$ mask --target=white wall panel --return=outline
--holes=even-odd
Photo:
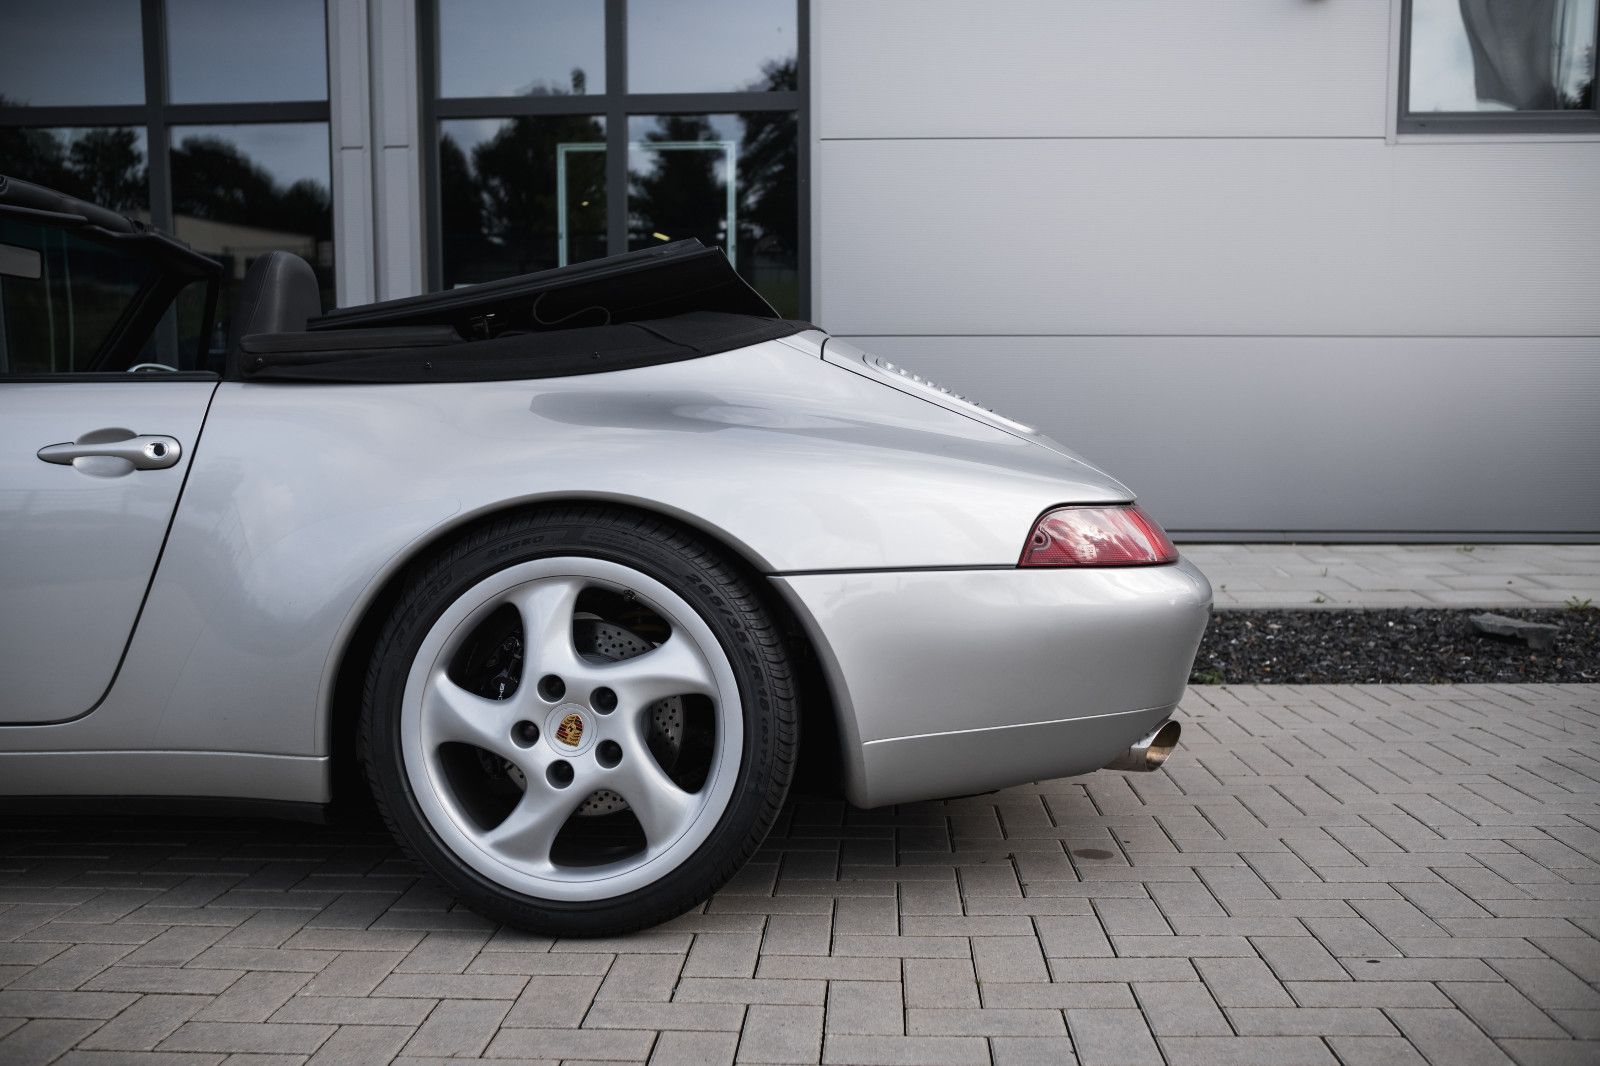
[[[1600,525],[1600,338],[1186,338],[870,337],[853,341],[1041,429],[1131,485],[1161,522],[1176,531],[1480,533],[1595,533]]]
[[[423,264],[420,113],[418,99],[419,62],[416,30],[417,0],[372,0],[373,127],[378,144],[373,179],[378,213],[383,222],[376,230],[377,299],[390,299],[414,295],[423,290]]]
[[[1247,534],[1526,535],[1600,532],[1600,139],[1390,140],[1395,0],[813,0],[814,321],[1049,431],[1128,481],[1173,529]]]
[[[1229,139],[827,141],[818,145],[817,321],[834,332],[901,334],[1100,334],[1597,335],[1600,328],[1600,143],[1386,144],[1381,140]]]
[[[333,203],[335,238],[335,288],[340,305],[347,306],[369,302],[375,298],[373,243],[374,212],[372,199],[370,105],[366,0],[331,0],[328,10],[331,134],[333,150]]]
[[[331,0],[329,12],[332,134],[334,149],[334,201],[337,292],[343,307],[415,294],[423,290],[422,218],[416,0]]]
[[[1390,23],[1388,0],[857,0],[813,0],[818,14],[812,73],[819,87],[818,127],[822,138],[1056,136],[1384,136]]]

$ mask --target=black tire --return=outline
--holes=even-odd
[[[698,535],[647,513],[605,505],[576,505],[507,515],[475,527],[412,565],[391,614],[379,636],[365,681],[358,737],[359,756],[377,808],[402,847],[477,912],[509,925],[551,936],[608,936],[652,926],[697,906],[739,870],[765,839],[784,802],[795,767],[799,744],[799,706],[784,639],[756,588],[718,549]],[[427,821],[408,780],[400,738],[400,708],[408,673],[426,633],[447,607],[480,581],[509,566],[550,556],[585,556],[629,566],[665,584],[690,604],[710,628],[732,665],[743,711],[744,741],[734,792],[708,839],[684,861],[649,885],[612,899],[578,902],[528,896],[490,880],[456,856]]]

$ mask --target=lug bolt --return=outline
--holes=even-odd
[[[536,744],[540,736],[539,727],[532,722],[524,720],[517,723],[512,730],[512,739],[518,746],[526,748]]]
[[[574,771],[571,765],[564,761],[558,761],[551,764],[547,771],[547,780],[554,788],[564,788],[571,784],[574,778]]]
[[[540,696],[548,702],[557,702],[563,698],[567,689],[561,678],[553,674],[542,677],[538,683],[537,690]]]
[[[608,714],[616,709],[618,701],[615,692],[608,687],[599,687],[591,695],[591,705],[599,714]]]
[[[598,745],[596,752],[597,761],[604,767],[609,768],[616,766],[622,758],[622,749],[615,741],[605,740]]]

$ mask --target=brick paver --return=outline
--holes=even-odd
[[[1449,545],[1338,544],[1182,544],[1180,551],[1208,574],[1218,607],[1303,608],[1315,607],[1426,608],[1557,607],[1574,600],[1600,605],[1600,544],[1471,544]]]
[[[461,907],[373,829],[247,822],[12,818],[0,839],[0,1063],[427,1062],[485,1060],[689,1063],[1235,1064],[1600,1063],[1600,686],[1209,687],[1189,694],[1181,752],[1158,774],[1095,774],[966,799],[863,813],[828,800],[797,798],[752,866],[699,911],[635,937],[567,942],[496,928]]]

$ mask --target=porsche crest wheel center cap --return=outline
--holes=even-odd
[[[550,712],[543,732],[549,741],[549,746],[561,755],[570,757],[584,753],[594,744],[597,731],[594,716],[587,708],[575,703],[563,703]]]

